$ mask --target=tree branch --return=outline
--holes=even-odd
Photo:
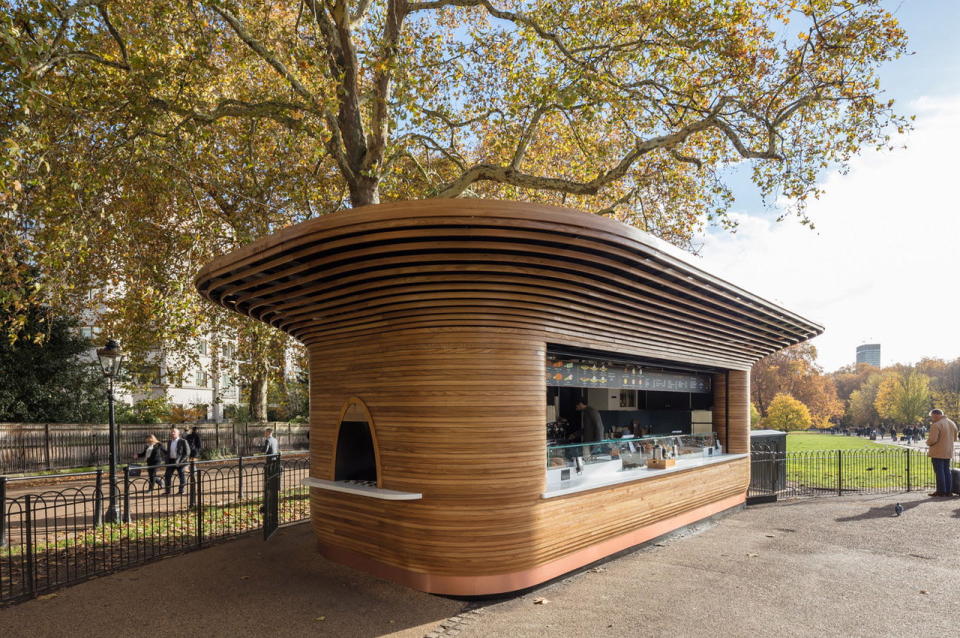
[[[317,113],[322,113],[324,109],[319,101],[285,65],[258,40],[244,28],[237,17],[226,9],[211,3],[210,7],[228,23],[236,34],[249,48],[255,52],[277,72],[280,76],[284,78],[297,94],[314,106]]]
[[[167,111],[180,115],[187,119],[206,124],[213,123],[220,119],[231,117],[248,117],[267,118],[276,121],[293,130],[305,131],[315,137],[319,137],[315,132],[311,132],[309,128],[302,120],[284,114],[285,111],[298,111],[305,112],[311,110],[305,105],[279,101],[267,101],[255,103],[251,103],[233,99],[221,99],[211,111],[201,111],[176,105],[162,98],[153,96],[148,99],[155,106]]]
[[[512,168],[487,164],[474,165],[455,180],[441,187],[436,197],[456,197],[463,193],[472,183],[479,181],[492,181],[519,187],[553,191],[579,195],[594,195],[603,187],[624,177],[632,165],[642,156],[652,151],[663,148],[671,148],[696,133],[716,126],[716,113],[722,108],[724,101],[720,102],[712,114],[673,133],[648,139],[640,142],[612,168],[600,174],[592,180],[584,182],[526,174]]]
[[[678,161],[694,165],[698,168],[702,168],[703,164],[702,161],[695,157],[691,156],[684,155],[679,152],[675,149],[671,147],[670,152],[671,156]]]
[[[493,17],[530,28],[541,38],[553,43],[562,54],[572,62],[582,67],[585,62],[574,55],[560,40],[556,34],[547,30],[534,20],[522,14],[510,11],[498,9],[491,4],[489,0],[433,0],[420,2],[411,2],[407,4],[408,14],[418,11],[439,9],[447,7],[482,7]]]
[[[382,161],[388,139],[389,107],[393,67],[398,51],[398,44],[405,15],[405,0],[389,0],[385,20],[382,54],[375,66],[373,82],[373,111],[367,139],[366,156],[362,164],[363,170],[368,171],[374,168]]]
[[[755,151],[750,149],[744,144],[736,130],[728,123],[719,119],[715,119],[714,126],[724,133],[724,134],[733,145],[739,154],[746,159],[761,159],[782,160],[783,156],[776,151],[776,135],[774,130],[768,128],[767,139],[768,143],[766,151]]]
[[[359,1],[350,15],[351,28],[356,28],[364,21],[369,10],[372,0],[359,0]]]
[[[126,46],[123,39],[117,29],[115,28],[110,19],[106,7],[102,4],[97,4],[96,7],[99,14],[103,20],[109,32],[117,44],[120,50],[122,59],[126,70],[130,70]]]
[[[628,203],[637,193],[639,189],[636,187],[631,189],[624,195],[613,202],[608,206],[606,208],[595,211],[595,214],[604,216],[614,214],[617,207]]]
[[[125,63],[112,61],[97,54],[82,50],[80,51],[68,51],[57,55],[53,55],[39,65],[34,66],[29,69],[26,75],[42,75],[54,67],[60,62],[71,58],[75,58],[87,60],[103,66],[126,71],[130,70],[129,66]]]
[[[326,143],[328,150],[334,158],[348,180],[356,178],[355,165],[348,162],[348,153],[344,145],[342,132],[338,119],[300,81],[283,63],[245,29],[236,16],[227,10],[212,4],[211,8],[227,22],[240,39],[274,69],[280,76],[284,78],[295,92],[312,105],[311,111],[322,116],[328,128],[329,138]],[[316,21],[320,25],[322,11],[316,5],[315,0],[307,0]],[[334,34],[325,34],[334,39]]]
[[[420,133],[411,133],[403,136],[394,142],[394,145],[401,146],[407,140],[414,140],[418,142],[425,148],[439,153],[444,156],[447,160],[453,163],[462,171],[467,170],[462,157],[455,149],[448,149],[439,144],[433,137]]]
[[[448,116],[441,112],[424,107],[420,107],[420,111],[427,115],[441,120],[447,127],[452,129],[465,127],[487,119],[493,114],[497,114],[503,117],[505,113],[500,109],[492,109],[474,117],[469,119],[457,122],[450,120]]]
[[[519,168],[520,164],[533,137],[536,128],[548,108],[542,105],[536,108],[531,118],[520,137],[514,154],[509,166],[510,169],[515,170]]]

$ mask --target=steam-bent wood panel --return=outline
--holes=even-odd
[[[464,325],[461,315],[469,314],[475,324],[529,330],[531,319],[580,325],[582,334],[597,334],[609,341],[611,328],[638,354],[745,370],[759,357],[817,334],[821,328],[680,261],[650,237],[608,219],[561,209],[519,203],[440,200],[382,205],[319,218],[260,241],[210,265],[198,276],[198,287],[207,297],[284,329],[309,344],[385,331],[414,329],[418,315],[427,328]],[[400,285],[430,308],[403,307],[395,296]],[[485,278],[463,281],[465,269],[475,269]],[[498,290],[479,295],[482,284],[495,284]],[[566,283],[569,303],[555,297]],[[366,292],[347,296],[359,283]],[[477,301],[489,310],[478,314]],[[540,295],[532,297],[530,288],[540,288]],[[577,339],[577,330],[561,331]],[[544,295],[549,290],[555,299],[547,302]]]
[[[311,477],[333,481],[338,428],[346,405],[364,405],[364,418],[375,426],[378,489],[423,495],[420,500],[391,501],[320,489],[311,489],[312,523],[322,548],[331,556],[438,593],[493,593],[531,584],[667,528],[742,502],[749,480],[749,462],[742,459],[549,499],[539,497],[545,488],[545,360],[548,347],[581,348],[635,357],[656,364],[692,367],[713,375],[714,428],[730,452],[747,451],[749,423],[749,366],[759,357],[820,333],[821,327],[683,262],[652,238],[616,222],[568,210],[505,202],[446,200],[383,205],[335,214],[287,229],[213,262],[198,275],[197,288],[209,299],[288,331],[308,346],[311,374]]]

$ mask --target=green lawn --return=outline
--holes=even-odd
[[[894,447],[892,443],[882,443],[870,441],[861,437],[812,433],[808,432],[793,432],[787,434],[787,452],[822,450],[877,448],[889,448]]]
[[[934,484],[931,464],[923,452],[911,450],[888,443],[875,442],[859,437],[801,432],[794,432],[787,435],[787,458],[783,461],[775,461],[771,458],[770,463],[786,463],[786,477],[788,484],[796,488],[829,491],[852,491],[886,489],[898,491],[904,489],[923,489]],[[754,471],[765,471],[764,465],[755,463]],[[772,466],[767,471],[774,471]]]

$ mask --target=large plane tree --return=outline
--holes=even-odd
[[[172,318],[208,314],[209,308],[181,306],[190,274],[211,256],[306,217],[387,200],[438,197],[496,197],[562,204],[615,217],[683,246],[706,223],[724,224],[732,196],[725,179],[736,164],[768,201],[778,200],[801,217],[825,167],[840,167],[865,147],[886,146],[889,133],[907,125],[878,86],[877,69],[905,51],[906,35],[877,0],[163,0],[0,0],[0,132],[5,140],[0,163],[3,178],[0,301],[10,304],[32,295],[48,300],[79,299],[107,275],[140,313],[158,303]],[[41,272],[41,286],[25,287],[12,266],[24,262]]]

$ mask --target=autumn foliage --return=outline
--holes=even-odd
[[[810,412],[806,405],[788,394],[779,393],[773,398],[769,405],[767,415],[764,421],[764,427],[788,432],[807,429],[814,423]]]
[[[844,405],[838,398],[834,381],[822,372],[816,361],[816,349],[812,344],[804,343],[783,350],[763,358],[753,366],[751,377],[752,400],[763,417],[767,418],[774,399],[779,395],[786,395],[802,403],[808,410],[812,425],[819,428],[827,428],[844,413]],[[764,427],[770,427],[764,420]]]
[[[801,344],[771,355],[759,361],[752,370],[752,401],[761,415],[757,427],[774,427],[769,420],[771,406],[778,396],[787,395],[803,404],[809,410],[812,426],[822,428],[836,426],[862,428],[911,425],[921,422],[932,408],[937,407],[951,414],[960,414],[960,359],[949,361],[927,358],[913,365],[898,364],[881,369],[865,364],[850,365],[825,375],[816,363],[816,348],[810,344]]]
[[[619,219],[684,247],[707,224],[730,226],[731,191],[724,178],[733,163],[749,166],[755,187],[768,202],[780,197],[802,219],[806,202],[819,193],[817,177],[826,166],[843,168],[863,148],[887,147],[890,131],[910,126],[879,87],[877,68],[906,52],[906,34],[878,0],[759,0],[342,0],[293,2],[197,0],[0,0],[0,135],[0,180],[11,186],[0,192],[0,325],[16,335],[18,312],[37,301],[76,315],[97,309],[108,332],[136,357],[160,347],[189,363],[197,336],[215,334],[242,345],[243,373],[255,396],[264,396],[275,338],[200,302],[191,285],[196,273],[209,259],[301,220],[379,201],[436,197],[491,197],[561,204]],[[827,390],[800,391],[820,424],[836,413]]]

